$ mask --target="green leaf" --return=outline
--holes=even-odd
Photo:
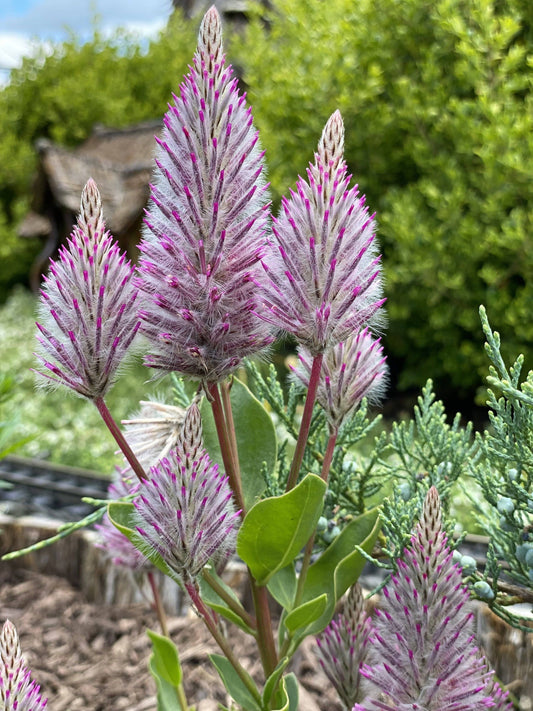
[[[146,556],[154,566],[181,586],[182,583],[179,577],[166,563],[160,555],[150,547],[136,529],[136,522],[134,516],[135,508],[132,503],[112,501],[108,505],[108,515],[111,522],[120,532],[124,534],[132,544]]]
[[[273,673],[269,676],[265,683],[262,696],[263,706],[267,709],[273,693],[283,672],[291,659],[288,657],[282,657]]]
[[[270,579],[267,587],[274,598],[285,610],[291,610],[293,605],[294,600],[297,589],[297,579],[293,562],[274,574]]]
[[[305,544],[314,531],[323,507],[323,498],[327,484],[319,477],[309,473],[296,487],[289,492],[277,497],[268,498],[257,503],[247,514],[239,532],[237,544],[237,551],[239,555],[248,566],[259,585],[265,585],[274,574],[289,564]]]
[[[237,673],[227,658],[218,654],[210,654],[209,658],[217,670],[226,689],[230,695],[236,702],[240,706],[247,711],[261,711],[261,707]],[[255,685],[251,677],[249,677],[251,683]]]
[[[290,612],[285,619],[285,626],[291,633],[316,621],[324,612],[327,606],[328,595],[325,593],[314,599],[304,603]]]
[[[182,681],[182,670],[179,660],[178,651],[174,643],[168,638],[148,629],[147,633],[152,643],[154,662],[158,675],[172,685],[177,687]]]
[[[149,668],[157,687],[157,711],[185,711],[179,701],[178,688],[182,680],[182,672],[177,649],[171,640],[147,629],[148,635],[152,642],[152,653],[149,660]]]
[[[298,711],[299,693],[298,682],[295,674],[291,672],[283,678],[286,693],[288,697],[289,702],[287,707],[287,711]]]
[[[290,700],[287,691],[285,679],[286,678],[282,678],[279,686],[274,696],[274,702],[272,705],[272,711],[288,711],[290,703]]]
[[[262,405],[241,381],[234,378],[230,392],[233,417],[235,426],[244,500],[247,508],[251,508],[267,486],[260,472],[262,463],[265,462],[269,471],[273,472],[276,464],[277,456],[277,443],[274,425],[271,418]],[[223,468],[223,462],[211,407],[205,398],[201,406],[204,445],[211,458]]]
[[[246,624],[240,616],[228,607],[227,603],[221,598],[202,576],[199,581],[200,587],[200,594],[203,601],[212,609],[235,624],[247,633],[252,635],[256,634],[250,626]],[[216,577],[218,583],[223,587],[227,594],[239,602],[238,598],[234,592],[216,573],[214,569],[210,569],[210,573],[212,577]]]
[[[304,602],[315,600],[325,593],[327,594],[327,607],[319,618],[313,622],[295,637],[296,646],[306,635],[319,633],[329,622],[333,615],[336,603],[349,587],[353,585],[359,577],[365,564],[365,559],[355,546],[359,546],[366,552],[370,554],[378,535],[380,527],[380,521],[377,508],[365,513],[351,521],[337,538],[314,564],[309,567],[304,588],[303,597]]]

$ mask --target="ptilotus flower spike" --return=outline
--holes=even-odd
[[[265,299],[271,323],[290,333],[314,356],[341,342],[370,322],[377,323],[379,308],[384,302],[381,295],[380,259],[375,238],[375,222],[356,186],[349,188],[350,177],[344,158],[344,127],[340,112],[336,111],[326,124],[315,157],[307,172],[308,181],[300,177],[290,198],[283,197],[280,216],[273,224],[274,241],[280,258],[265,259],[264,264],[270,279],[270,287]]]
[[[388,711],[415,709],[430,711],[480,711],[495,706],[492,676],[487,670],[487,664],[477,648],[474,639],[473,614],[468,605],[469,593],[462,583],[461,572],[453,563],[446,536],[441,527],[440,504],[437,490],[432,486],[426,498],[421,518],[411,539],[411,546],[404,551],[404,559],[398,562],[398,573],[392,576],[390,587],[385,588],[383,609],[378,611],[370,641],[369,664],[363,667],[362,673],[370,682],[368,694],[362,703],[354,705],[354,711],[377,709]]]
[[[262,309],[256,284],[265,278],[260,262],[264,254],[268,214],[268,193],[263,175],[264,163],[250,109],[239,91],[230,66],[225,64],[219,14],[213,6],[203,19],[193,63],[164,119],[163,137],[158,142],[155,177],[141,250],[139,286],[143,293],[142,330],[150,342],[151,350],[145,361],[148,366],[166,371],[177,371],[205,381],[215,382],[234,370],[243,358],[260,350],[272,342],[271,328],[257,315]]]
[[[343,612],[334,618],[317,640],[320,664],[336,690],[346,709],[351,710],[360,696],[360,668],[366,657],[368,639],[371,628],[370,618],[365,614],[363,597],[359,585],[354,585],[350,591]]]
[[[44,285],[41,292],[39,333],[37,337],[40,344],[38,358],[44,368],[38,373],[52,384],[65,386],[82,396],[94,400],[103,397],[114,381],[117,369],[123,360],[139,327],[135,303],[138,291],[132,284],[133,268],[105,228],[99,192],[94,181],[90,179],[82,192],[80,214],[69,240],[60,250],[58,260],[50,262],[50,275],[44,278]]]
[[[4,711],[38,711],[46,708],[47,700],[42,698],[39,685],[31,679],[31,672],[27,667],[22,656],[17,632],[13,624],[8,620],[4,623],[0,636],[0,708]]]
[[[201,447],[201,421],[198,406],[194,402],[187,410],[182,436],[176,448],[151,469],[148,480],[141,485],[140,493],[134,502],[137,512],[138,531],[146,543],[146,550],[157,552],[186,586],[192,585],[210,559],[220,560],[234,552],[239,514],[233,505],[233,495],[226,476],[220,473],[217,465],[212,463],[207,452]]]
[[[338,430],[341,425],[353,412],[365,396],[373,404],[379,402],[384,392],[386,381],[387,369],[380,340],[373,337],[369,330],[365,328],[341,343],[326,351],[322,364],[317,394],[317,400],[325,412],[333,429]],[[307,349],[301,347],[298,349],[299,365],[293,369],[294,375],[308,387],[312,368],[312,357]]]
[[[140,463],[146,471],[163,457],[167,456],[171,449],[176,447],[182,431],[185,413],[183,408],[156,401],[140,401],[140,412],[130,419],[122,421],[126,438]]]

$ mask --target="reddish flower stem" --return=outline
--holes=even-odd
[[[298,580],[298,584],[294,602],[294,608],[300,604],[303,594],[307,573],[310,563],[311,556],[313,551],[316,534],[316,530],[307,542],[303,557],[302,564]],[[339,430],[331,428],[321,472],[321,478],[327,483],[331,464]]]
[[[320,353],[314,357],[310,376],[308,389],[297,442],[287,482],[286,491],[290,491],[296,485],[303,459],[309,433],[314,405],[319,382],[323,358],[323,353]]]
[[[223,408],[229,445],[233,459],[234,469],[237,479],[241,482],[240,464],[238,456],[238,450],[236,438],[236,434],[230,395],[231,384],[227,381],[225,381],[220,384]]]
[[[245,514],[245,508],[241,482],[236,439],[228,383],[221,384],[222,400],[217,383],[208,386],[216,427],[224,463],[230,483],[243,518]],[[253,597],[255,614],[257,621],[257,633],[258,645],[265,673],[268,678],[277,665],[277,655],[272,626],[267,589],[257,585],[250,571],[248,571]]]
[[[94,403],[106,425],[132,469],[140,481],[147,479],[147,475],[125,438],[124,435],[113,418],[102,397],[94,398]]]
[[[154,604],[154,606],[161,629],[162,634],[167,637],[169,637],[166,615],[162,602],[160,592],[153,571],[149,571],[147,574],[148,579],[152,593]]]
[[[207,385],[209,394],[211,397],[211,404],[220,447],[226,475],[228,476],[231,488],[234,494],[235,500],[238,507],[241,511],[241,518],[245,516],[245,509],[240,477],[238,467],[236,470],[234,457],[226,420],[217,382]]]
[[[269,602],[269,597],[267,587],[258,586],[250,571],[249,575],[257,621],[257,633],[258,645],[265,677],[268,678],[276,668],[278,662],[278,658],[273,634]]]

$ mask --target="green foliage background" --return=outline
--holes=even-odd
[[[525,0],[439,0],[335,0],[331,2],[300,0],[278,0],[267,31],[258,17],[250,28],[242,48],[237,50],[267,154],[275,197],[286,190],[305,169],[326,119],[338,107],[346,124],[346,159],[373,211],[377,209],[383,251],[389,319],[385,346],[395,365],[401,387],[421,386],[429,376],[436,380],[440,394],[446,387],[471,394],[485,366],[477,308],[484,302],[493,323],[497,324],[508,352],[527,350],[533,339],[533,263],[531,245],[533,198],[533,5]]]
[[[339,107],[346,123],[346,159],[379,222],[389,313],[386,346],[401,388],[420,386],[431,376],[440,396],[450,391],[470,396],[480,384],[485,365],[477,309],[483,302],[510,358],[528,348],[533,339],[533,253],[531,247],[533,191],[533,5],[527,0],[328,0],[276,0],[272,11],[252,10],[246,32],[226,35],[230,56],[245,81],[267,156],[275,205],[305,170],[328,116]],[[15,226],[27,207],[35,161],[33,142],[41,135],[71,146],[86,138],[95,122],[118,126],[160,116],[192,56],[198,24],[175,16],[165,31],[145,49],[124,33],[105,40],[96,30],[91,41],[83,45],[74,37],[55,47],[51,56],[27,60],[0,95],[0,292],[25,275],[32,251],[15,236]]]
[[[107,39],[95,27],[91,40],[83,43],[75,36],[50,48],[42,47],[33,57],[25,59],[21,68],[13,71],[9,84],[0,91],[0,300],[5,299],[9,289],[15,282],[26,281],[31,262],[40,248],[39,244],[21,240],[16,235],[16,227],[28,209],[37,157],[34,145],[38,138],[47,138],[62,145],[73,146],[87,138],[95,124],[119,127],[162,116],[173,91],[177,92],[183,75],[192,57],[196,43],[197,23],[189,23],[176,14],[169,22],[165,30],[146,47],[135,36],[120,32]]]

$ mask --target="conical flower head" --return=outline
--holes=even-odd
[[[105,228],[99,192],[92,178],[82,192],[80,215],[66,246],[62,247],[57,261],[51,260],[49,276],[45,278],[41,295],[39,332],[37,337],[41,347],[37,356],[45,370],[37,372],[53,385],[64,385],[83,397],[94,399],[102,397],[113,384],[117,371],[139,327],[136,309],[137,290],[132,283],[133,268]]]
[[[341,343],[327,350],[322,362],[319,385],[317,392],[317,400],[325,412],[331,426],[337,430],[359,405],[365,396],[371,403],[377,403],[382,396],[386,385],[387,369],[380,340],[373,337],[369,330],[365,328]],[[293,370],[295,376],[308,388],[312,366],[312,356],[307,349],[300,347],[298,351],[299,363]]]
[[[271,281],[265,299],[269,322],[293,335],[314,356],[341,342],[370,322],[377,324],[379,309],[384,302],[381,295],[380,260],[376,243],[374,217],[368,214],[364,196],[360,196],[356,186],[349,188],[350,177],[344,158],[344,127],[340,112],[336,111],[325,126],[313,164],[307,170],[307,181],[300,177],[289,199],[283,198],[280,216],[273,224],[274,242],[278,252],[278,258],[267,257],[263,262]]]
[[[137,511],[138,531],[145,541],[147,552],[151,550],[157,552],[185,585],[193,583],[210,559],[220,560],[229,555],[235,550],[237,527],[239,514],[235,509],[232,492],[227,477],[220,473],[216,464],[212,463],[207,453],[200,445],[201,431],[198,424],[200,420],[197,404],[193,404],[189,409],[184,425],[184,435],[176,448],[151,469],[148,480],[142,483],[139,496],[134,502]]]
[[[362,673],[370,682],[369,692],[363,702],[354,706],[354,711],[377,709],[384,711],[403,711],[419,709],[429,711],[474,711],[494,707],[495,702],[492,690],[492,677],[474,641],[473,614],[468,606],[469,592],[463,585],[461,572],[453,563],[446,536],[441,527],[440,506],[437,490],[432,486],[426,498],[421,519],[402,560],[398,562],[399,573],[391,577],[391,587],[384,589],[385,603],[381,611],[377,611],[369,654],[369,665],[363,666]]]
[[[0,636],[0,708],[4,711],[39,711],[46,708],[47,700],[42,698],[39,685],[31,679],[31,671],[27,668],[22,656],[18,636],[14,625],[8,620],[4,623]]]
[[[141,252],[139,285],[143,293],[142,330],[150,341],[151,351],[146,360],[146,365],[166,371],[178,371],[205,381],[217,381],[235,369],[243,357],[255,353],[272,342],[271,328],[256,315],[263,309],[258,296],[258,286],[265,277],[260,262],[264,254],[268,213],[268,196],[263,175],[263,157],[249,107],[239,91],[230,66],[226,65],[222,45],[220,18],[214,6],[203,18],[193,64],[165,116],[163,137],[158,142],[155,177]]]
[[[366,657],[368,639],[371,628],[370,618],[365,614],[363,598],[359,584],[350,589],[344,611],[334,618],[317,639],[319,661],[327,676],[336,690],[346,709],[351,710],[355,703],[359,699],[360,689],[360,669]]]

